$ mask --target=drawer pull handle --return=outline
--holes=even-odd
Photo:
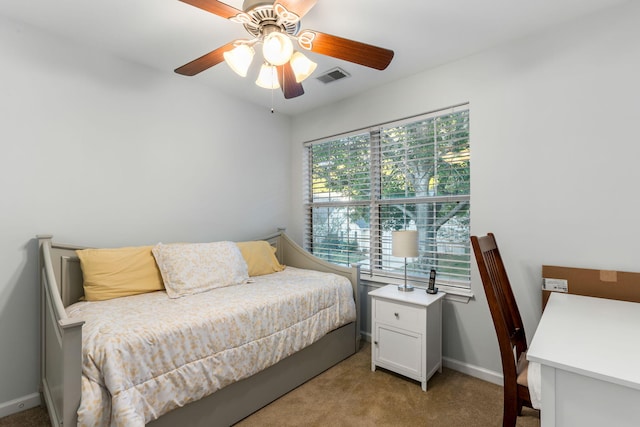
[[[378,341],[374,341],[374,344],[377,345],[378,345]]]
[[[395,317],[398,318],[399,318],[399,313],[395,312],[397,313],[394,313]]]

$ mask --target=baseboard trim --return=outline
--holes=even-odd
[[[34,393],[6,402],[0,403],[0,418],[2,418],[40,405],[41,401],[40,394],[38,393]]]
[[[443,357],[443,366],[448,368],[477,378],[503,387],[503,377],[500,373],[477,366],[473,365],[454,359],[446,357]]]

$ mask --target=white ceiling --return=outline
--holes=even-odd
[[[140,63],[161,71],[176,79],[192,79],[206,88],[211,87],[269,108],[273,105],[281,113],[294,114],[332,103],[368,89],[480,51],[502,43],[630,0],[320,0],[302,20],[301,29],[312,29],[394,50],[395,56],[387,70],[379,71],[313,53],[307,55],[319,64],[316,73],[303,83],[305,95],[286,101],[279,90],[274,93],[256,86],[257,69],[251,68],[248,78],[241,78],[222,63],[194,77],[186,77],[173,73],[174,69],[235,39],[249,37],[243,27],[200,9],[176,0],[1,0],[0,15],[41,28],[95,48],[107,50],[122,58]],[[313,77],[338,66],[348,72],[352,77],[327,84],[322,83]],[[226,0],[229,5],[242,9],[242,0]]]

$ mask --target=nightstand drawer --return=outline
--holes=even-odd
[[[411,330],[421,329],[421,315],[424,311],[424,308],[415,307],[387,300],[375,299],[375,311],[376,321],[383,322],[396,327]]]

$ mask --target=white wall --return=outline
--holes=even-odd
[[[97,53],[70,42],[0,18],[0,50],[3,54],[0,75],[0,415],[15,411],[13,399],[38,396],[39,336],[36,233],[51,233],[60,242],[101,246],[152,244],[158,241],[203,241],[252,238],[274,232],[277,226],[287,226],[289,199],[287,192],[289,172],[290,119],[216,93],[171,72],[160,74],[141,66],[122,61],[104,52]]]
[[[293,122],[292,168],[294,177],[301,177],[301,142],[468,101],[470,105],[472,158],[472,234],[494,232],[504,257],[530,340],[538,323],[541,309],[541,265],[545,264],[633,271],[639,271],[637,214],[640,209],[637,186],[640,181],[638,130],[640,115],[640,48],[640,3],[630,3],[547,31],[376,89],[334,105],[296,117]],[[471,287],[476,297],[468,304],[446,303],[444,316],[444,355],[453,360],[494,372],[501,372],[497,343],[478,274],[474,264]],[[301,190],[300,178],[292,180],[292,225],[288,231],[300,242],[302,230]]]
[[[36,233],[52,233],[62,242],[107,246],[254,237],[284,224],[299,242],[302,231],[300,172],[301,141],[468,101],[471,109],[472,155],[472,233],[496,232],[531,339],[540,314],[540,266],[546,264],[639,271],[636,184],[639,180],[637,132],[640,64],[640,26],[640,4],[631,2],[616,9],[408,78],[294,119],[292,129],[288,119],[199,87],[186,79],[136,66],[0,18],[0,48],[3,60],[0,76],[0,410],[9,408],[4,403],[36,394],[38,385],[38,305]],[[445,314],[444,356],[485,369],[500,371],[496,340],[476,270],[471,283],[477,298],[468,304],[447,303]],[[232,128],[240,114],[254,126]]]

